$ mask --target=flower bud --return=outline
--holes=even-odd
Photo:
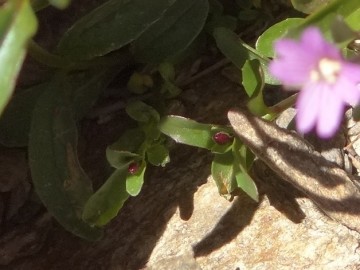
[[[136,173],[137,172],[139,168],[139,164],[135,162],[131,163],[128,167],[128,173],[132,174],[132,175]]]
[[[213,135],[213,139],[216,143],[220,145],[224,145],[232,141],[233,137],[228,134],[224,132],[218,132]]]

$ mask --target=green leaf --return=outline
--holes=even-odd
[[[147,149],[146,153],[148,162],[155,166],[160,166],[164,167],[166,164],[170,162],[169,151],[164,145],[158,144],[157,145],[153,145]]]
[[[235,176],[238,188],[239,187],[240,188],[248,195],[254,200],[257,202],[259,201],[258,191],[254,181],[248,173],[239,170],[239,171],[236,172]]]
[[[158,112],[152,107],[148,105],[141,101],[133,101],[135,102],[130,102],[126,107],[126,111],[129,116],[133,119],[139,122],[148,123],[153,120],[156,122],[160,122],[160,116]]]
[[[48,0],[51,5],[59,9],[64,9],[68,7],[71,1],[72,0]]]
[[[175,140],[176,142],[185,144],[210,150],[215,143],[212,139],[212,126],[207,124],[202,124],[187,118],[182,117],[178,116],[167,116],[162,118],[160,122],[159,128],[161,132]]]
[[[358,16],[360,12],[360,1],[353,1],[335,0],[327,5],[321,8],[316,12],[307,17],[304,21],[291,30],[288,35],[290,37],[296,37],[306,28],[310,26],[315,26],[319,27],[326,36],[329,36],[330,32],[330,27],[329,27],[336,16],[342,16],[348,24],[347,17],[353,19],[353,16]],[[359,25],[356,25],[354,29],[359,29]],[[354,25],[349,24],[352,28]]]
[[[182,89],[181,89],[175,85],[176,84],[170,81],[165,80],[162,86],[161,91],[161,92],[166,94],[164,96],[167,98],[173,98],[179,95],[182,91]]]
[[[9,147],[19,147],[26,146],[28,143],[32,112],[39,96],[47,89],[53,87],[51,83],[44,83],[18,92],[11,100],[0,120],[0,143],[1,143]],[[82,72],[70,75],[64,75],[60,81],[56,79],[55,84],[59,83],[66,89],[67,89],[72,97],[75,117],[76,121],[82,119],[97,100],[99,95],[113,78],[117,71],[115,70],[106,70],[102,71],[92,71]]]
[[[231,149],[232,145],[231,143],[224,145],[217,144],[215,143],[211,149],[211,152],[217,154],[222,154],[227,152]]]
[[[0,115],[1,115],[13,92],[18,74],[20,70],[26,51],[26,46],[29,39],[35,34],[37,27],[37,21],[29,2],[26,0],[14,0],[10,1],[7,1],[1,5],[0,10],[0,72],[1,76],[0,83]]]
[[[32,112],[40,95],[49,87],[48,83],[44,83],[28,89],[21,91],[12,98],[10,103],[9,103],[0,119],[0,143],[8,147],[23,147],[28,145],[31,122]]]
[[[36,12],[48,6],[49,4],[48,0],[30,0],[31,5],[34,11]]]
[[[269,28],[257,39],[256,46],[257,51],[264,55],[268,57],[274,57],[274,51],[273,44],[274,46],[274,41],[285,36],[288,30],[302,22],[305,19],[299,18],[288,18],[274,25]]]
[[[117,169],[119,169],[123,167],[127,164],[132,160],[136,160],[141,158],[138,154],[127,151],[110,150],[108,147],[106,151],[106,156],[108,161],[111,166]]]
[[[240,168],[241,167],[243,171],[249,171],[251,168],[254,162],[255,156],[251,150],[244,144],[240,143],[238,139],[237,139],[235,143],[236,146],[233,149],[234,152],[236,148],[237,149],[238,149],[240,155],[239,156],[234,154],[235,158],[236,161],[234,162],[241,164]]]
[[[100,226],[104,226],[117,215],[120,210],[125,202],[129,197],[129,195],[126,191],[126,186],[127,166],[124,166],[113,173],[99,189],[90,198],[87,202],[84,208],[83,216],[83,220],[93,225]]]
[[[247,60],[242,68],[242,83],[247,94],[250,98],[256,94],[261,90],[263,85],[263,81],[260,72],[260,65],[259,61],[255,59],[256,60]]]
[[[237,34],[230,30],[222,27],[214,29],[214,37],[216,41],[218,47],[221,51],[237,68],[241,70],[246,60],[251,60],[256,59],[260,62],[262,70],[263,70],[265,83],[272,84],[280,84],[276,79],[269,74],[268,69],[268,65],[270,60],[257,51],[246,44],[239,38]]]
[[[120,169],[125,166],[130,162],[137,159],[141,158],[138,152],[141,146],[145,139],[145,135],[142,130],[141,131],[139,128],[126,130],[118,140],[118,141],[113,144],[106,149],[106,155],[107,159],[111,166],[115,168]]]
[[[205,24],[209,8],[208,0],[199,0],[195,1],[191,0],[177,0],[164,14],[157,22],[152,25],[137,39],[135,41],[133,45],[135,57],[142,62],[151,63],[160,63],[169,57],[173,56],[187,48],[200,32]]]
[[[350,27],[355,31],[359,31],[360,29],[360,7],[358,7],[355,11],[348,16],[346,16],[345,21],[348,25]]]
[[[91,70],[68,76],[68,80],[71,85],[72,91],[72,101],[76,120],[81,120],[89,111],[94,105],[98,99],[100,95],[119,72],[113,68],[109,70]]]
[[[247,104],[248,109],[254,114],[260,116],[264,115],[269,113],[268,107],[264,104],[263,93],[264,83],[261,74],[262,71],[258,60],[254,59],[255,60],[246,61],[242,69],[243,85],[248,95],[250,95],[250,99]]]
[[[137,196],[140,192],[144,182],[144,176],[146,168],[146,162],[142,162],[141,166],[136,173],[132,174],[128,173],[127,177],[126,178],[126,189],[128,193],[132,196]]]
[[[304,12],[302,13],[310,14],[314,12],[320,8],[329,4],[332,0],[291,0],[293,7],[299,11]]]
[[[175,79],[175,69],[174,65],[168,62],[163,62],[158,66],[158,70],[162,78],[167,81],[174,81]]]
[[[90,226],[81,219],[83,208],[86,202],[92,194],[92,189],[91,182],[83,171],[77,158],[77,134],[76,125],[71,107],[64,95],[65,89],[54,83],[40,97],[34,109],[30,131],[29,152],[30,168],[34,186],[38,195],[49,211],[64,228],[76,235],[89,240],[97,240],[101,235],[101,231]]]
[[[167,62],[164,62],[159,65],[158,70],[160,74],[164,81],[161,88],[161,93],[165,93],[166,98],[172,98],[180,94],[182,91],[180,88],[175,85],[175,66]]]
[[[246,145],[243,144],[237,139],[234,143],[233,151],[232,151],[234,158],[234,172],[236,180],[237,186],[240,188],[253,199],[258,202],[258,191],[254,181],[248,173],[248,171],[251,167],[253,163],[255,157],[253,153],[249,149]]]
[[[221,154],[215,154],[214,159],[211,166],[211,172],[212,176],[215,181],[218,188],[219,194],[223,195],[227,195],[234,191],[237,187],[234,175],[234,167],[233,169],[234,158],[231,151]]]
[[[61,40],[58,47],[58,52],[66,56],[71,59],[78,60],[90,59],[98,56],[102,56],[108,53],[121,48],[133,41],[137,38],[153,24],[159,20],[163,16],[167,9],[173,5],[176,0],[154,0],[150,1],[146,0],[110,0],[86,15],[74,24],[66,33]]]

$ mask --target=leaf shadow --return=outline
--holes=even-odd
[[[250,224],[255,212],[258,207],[259,203],[253,201],[250,197],[245,194],[240,194],[234,201],[231,207],[222,217],[216,225],[214,229],[210,232],[199,242],[193,246],[194,256],[196,257],[205,256],[220,248],[224,245],[232,241],[244,228]],[[262,199],[260,197],[260,202]]]

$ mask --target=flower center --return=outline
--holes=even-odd
[[[339,75],[341,68],[341,63],[338,61],[332,59],[326,58],[322,58],[319,62],[317,68],[311,71],[310,77],[312,81],[317,82],[321,80],[331,84],[335,83]]]

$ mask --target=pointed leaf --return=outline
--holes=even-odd
[[[141,131],[139,128],[126,130],[118,140],[118,141],[111,145],[106,149],[106,155],[107,159],[111,166],[115,168],[120,169],[130,162],[137,159],[141,159],[141,156],[137,153],[139,150],[145,139],[145,135],[142,130]]]
[[[240,188],[248,195],[254,200],[258,202],[259,200],[258,191],[254,181],[248,173],[238,170],[235,175],[238,188],[239,187]]]
[[[269,113],[269,108],[265,105],[263,95],[264,82],[262,76],[262,70],[259,61],[256,59],[252,60],[247,60],[244,65],[242,69],[243,85],[247,93],[251,97],[247,104],[248,108],[253,114],[261,116]]]
[[[216,154],[212,163],[211,168],[211,172],[212,176],[216,183],[220,194],[225,195],[230,194],[237,187],[234,175],[234,169],[233,167],[234,159],[231,151],[223,154]]]
[[[83,219],[87,222],[93,225],[100,226],[104,226],[116,216],[122,207],[125,202],[129,197],[129,195],[126,191],[126,186],[127,166],[124,166],[123,168],[116,170],[96,192],[90,198],[85,205],[83,215]]]
[[[26,0],[14,0],[10,1],[7,1],[0,6],[0,72],[1,76],[0,83],[0,115],[1,115],[13,92],[18,74],[26,52],[26,46],[29,39],[35,34],[37,27],[37,21],[29,2]]]
[[[198,147],[203,148],[210,150],[214,145],[215,143],[212,139],[212,126],[207,124],[202,124],[192,120],[183,117],[177,116],[166,116],[161,119],[159,127],[161,132],[175,140],[176,142]]]
[[[260,64],[258,60],[254,59],[255,60],[246,60],[243,67],[242,68],[242,83],[246,92],[249,97],[251,97],[258,93],[261,89],[263,85],[262,76],[261,78],[260,69]]]
[[[219,27],[214,30],[214,37],[216,41],[218,47],[221,51],[237,68],[241,70],[246,60],[250,60],[255,59],[259,60],[262,69],[264,74],[264,79],[266,83],[271,84],[280,84],[276,79],[269,74],[268,69],[268,64],[270,60],[259,52],[249,46],[241,40],[237,34],[230,30],[225,28]]]

